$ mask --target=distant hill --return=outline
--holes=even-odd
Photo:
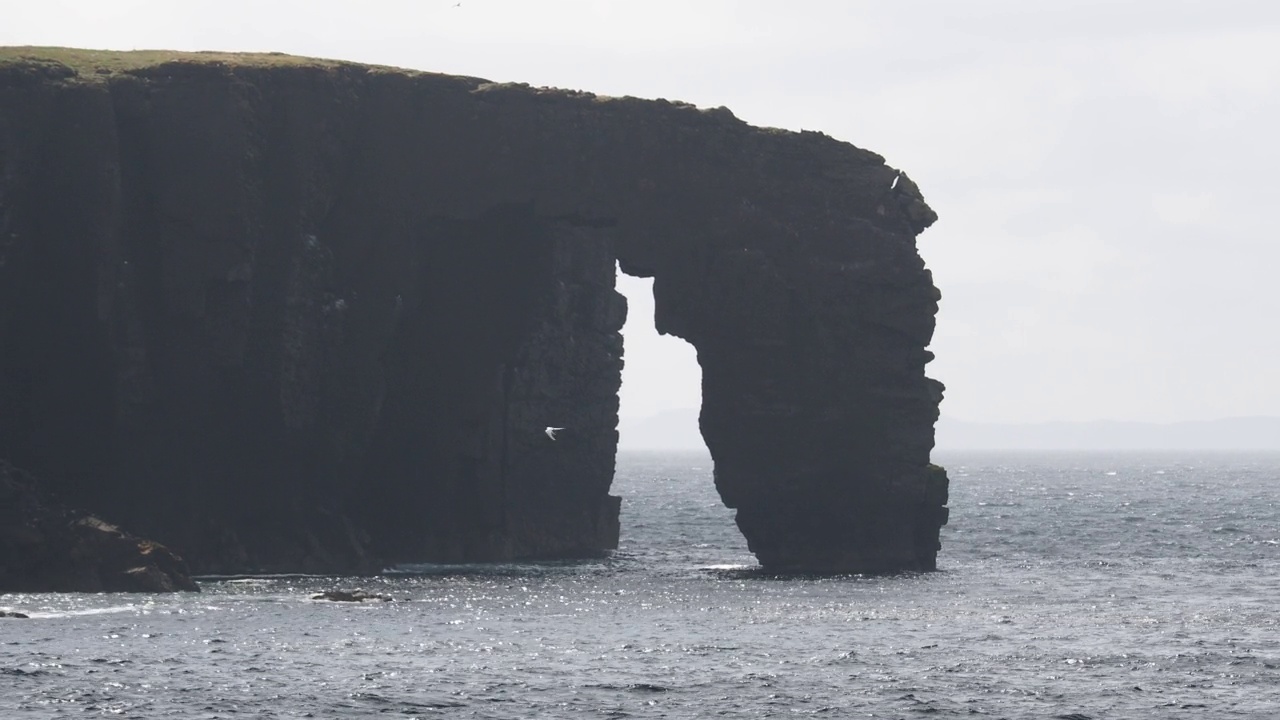
[[[1051,422],[1035,424],[994,424],[969,422],[943,417],[936,426],[936,445],[939,450],[997,449],[1025,450],[1259,450],[1280,451],[1280,417],[1261,416],[1162,424],[1156,423],[1104,421],[1090,422]]]
[[[619,421],[619,448],[626,450],[654,449],[673,450],[706,450],[698,425],[699,410],[695,408],[681,408],[663,411],[657,414],[645,417],[622,417]]]

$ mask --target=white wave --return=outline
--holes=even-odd
[[[114,614],[136,612],[143,609],[140,605],[129,604],[117,606],[71,610],[48,611],[20,610],[33,619],[51,619]]]

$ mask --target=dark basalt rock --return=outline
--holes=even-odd
[[[316,594],[311,597],[312,600],[324,600],[338,602],[363,602],[368,601],[391,602],[395,599],[390,596],[384,594],[370,593],[358,589],[356,590],[331,590]]]
[[[915,236],[935,219],[913,182],[874,154],[818,134],[749,127],[727,111],[280,56],[129,54],[11,48],[0,52],[0,454],[35,471],[66,497],[177,547],[199,572],[370,572],[397,560],[450,562],[599,555],[617,544],[619,500],[608,494],[614,463],[625,301],[614,289],[615,269],[655,278],[656,326],[695,345],[703,371],[702,432],[713,456],[717,487],[763,565],[780,570],[863,571],[933,568],[946,512],[946,475],[928,464],[942,386],[923,375],[939,296],[915,246]],[[542,433],[546,426],[566,427],[554,442]]]
[[[162,545],[130,535],[96,517],[50,503],[39,491],[32,477],[0,460],[0,592],[168,592],[199,589],[189,576],[184,562]]]

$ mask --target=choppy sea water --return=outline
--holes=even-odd
[[[614,491],[624,497],[622,547],[612,559],[582,563],[452,567],[431,566],[376,579],[272,578],[204,582],[202,595],[0,595],[0,607],[29,613],[31,620],[0,620],[0,718],[339,718],[384,717],[536,718],[712,717],[1271,718],[1280,716],[1280,455],[958,454],[940,456],[952,476],[952,523],[944,530],[940,572],[885,577],[773,578],[751,571],[754,561],[712,488],[710,460],[694,455],[623,454]],[[312,591],[355,586],[395,596],[396,602],[355,605],[310,601]]]

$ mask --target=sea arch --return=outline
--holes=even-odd
[[[877,155],[819,134],[750,127],[725,110],[275,56],[186,56],[164,62],[124,54],[103,68],[56,60],[8,71],[1,83],[6,247],[5,348],[3,391],[14,401],[0,437],[0,453],[48,477],[65,493],[175,547],[200,571],[362,569],[397,561],[466,561],[590,555],[616,545],[619,501],[607,493],[613,473],[625,303],[614,290],[614,268],[654,280],[655,326],[694,345],[703,373],[701,429],[715,464],[715,484],[763,567],[780,570],[873,571],[933,568],[946,512],[946,476],[928,463],[942,386],[924,375],[939,296],[914,241],[935,218],[912,181]],[[56,300],[61,327],[43,326],[36,308]],[[552,441],[542,431],[552,423],[576,429]]]

